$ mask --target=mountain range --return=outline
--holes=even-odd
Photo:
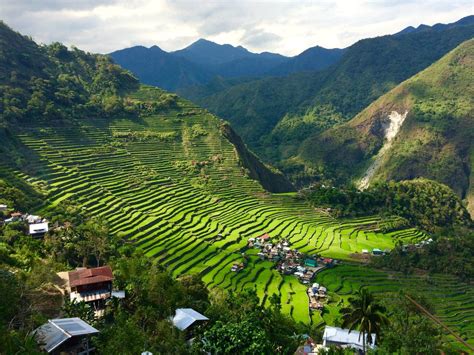
[[[166,52],[156,46],[149,47],[137,46],[111,52],[110,56],[119,64],[133,73],[144,83],[157,86],[174,91],[186,88],[208,84],[212,79],[220,77],[230,79],[234,78],[245,79],[260,77],[286,75],[293,72],[321,70],[336,62],[342,57],[343,49],[327,49],[317,46],[306,50],[302,53],[294,57],[288,57],[269,52],[253,53],[240,46],[235,47],[228,44],[221,45],[204,39],[200,39],[185,48],[172,52]]]

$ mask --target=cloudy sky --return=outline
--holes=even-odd
[[[474,2],[470,0],[391,0],[353,1],[266,0],[254,1],[244,0],[75,0],[0,0],[0,18],[17,31],[32,36],[37,42],[44,43],[58,41],[90,51],[104,53],[139,44],[147,46],[156,45],[168,51],[182,48],[201,37],[217,42],[243,46],[255,52],[270,51],[288,55],[295,55],[309,47],[317,45],[330,48],[347,46],[360,39],[397,32],[410,25],[448,23],[474,13]]]

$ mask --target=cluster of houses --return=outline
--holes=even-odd
[[[320,285],[317,283],[313,283],[312,286],[307,289],[307,293],[309,298],[309,306],[310,310],[322,310],[327,300],[327,290],[324,286]]]
[[[125,299],[125,291],[115,290],[112,283],[114,279],[112,269],[108,265],[100,267],[92,268],[78,268],[72,271],[59,272],[58,276],[64,281],[63,290],[68,296],[71,302],[84,302],[93,308],[96,319],[103,316],[109,300],[113,298],[120,299]],[[49,354],[88,354],[96,349],[89,347],[89,337],[100,332],[80,318],[59,318],[50,320],[35,330],[33,334],[41,349]],[[178,308],[170,321],[176,328],[190,335],[196,325],[209,320],[205,316],[190,308]]]
[[[45,233],[47,233],[49,229],[48,222],[47,220],[39,216],[21,213],[21,212],[16,211],[9,214],[8,218],[2,220],[1,222],[5,224],[16,222],[25,222],[28,226],[27,233],[32,236],[37,237],[43,237]],[[0,211],[7,211],[8,206],[4,204],[0,204]]]
[[[310,284],[315,274],[323,268],[332,266],[335,260],[328,258],[322,258],[315,256],[308,256],[290,247],[290,243],[286,240],[282,239],[275,243],[272,242],[272,238],[266,233],[261,236],[256,238],[248,238],[248,248],[257,248],[261,251],[257,254],[262,260],[269,260],[276,263],[276,268],[281,274],[288,275],[294,275],[304,284]]]

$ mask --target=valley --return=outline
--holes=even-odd
[[[18,137],[36,159],[29,162],[26,169],[28,173],[17,171],[17,175],[34,185],[47,186],[48,199],[39,214],[66,199],[76,202],[88,215],[106,220],[112,233],[143,250],[147,256],[155,259],[175,276],[198,273],[208,286],[238,291],[247,288],[255,288],[263,304],[274,293],[280,297],[285,312],[299,321],[320,323],[322,319],[309,314],[305,287],[293,276],[283,276],[274,270],[272,261],[260,261],[255,253],[248,252],[248,266],[238,274],[230,270],[234,263],[243,261],[248,239],[267,233],[274,238],[285,238],[298,250],[309,255],[316,254],[341,260],[350,260],[353,253],[361,253],[363,249],[391,249],[399,240],[408,245],[428,238],[425,234],[413,228],[398,228],[397,217],[382,219],[376,216],[356,219],[338,220],[317,212],[294,194],[271,194],[262,189],[259,183],[247,176],[232,145],[222,135],[220,128],[221,122],[212,115],[184,100],[179,100],[178,108],[165,111],[161,114],[140,119],[86,120],[62,127],[45,127],[31,123]],[[151,89],[142,89],[149,97]]]

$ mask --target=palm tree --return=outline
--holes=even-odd
[[[375,333],[378,336],[382,325],[386,325],[388,322],[388,318],[384,315],[385,308],[376,302],[373,296],[367,289],[363,288],[356,293],[356,297],[349,298],[350,307],[341,309],[343,323],[343,327],[348,328],[350,331],[358,327],[363,337],[363,352],[365,355],[366,349],[366,341],[372,342],[371,334]]]

